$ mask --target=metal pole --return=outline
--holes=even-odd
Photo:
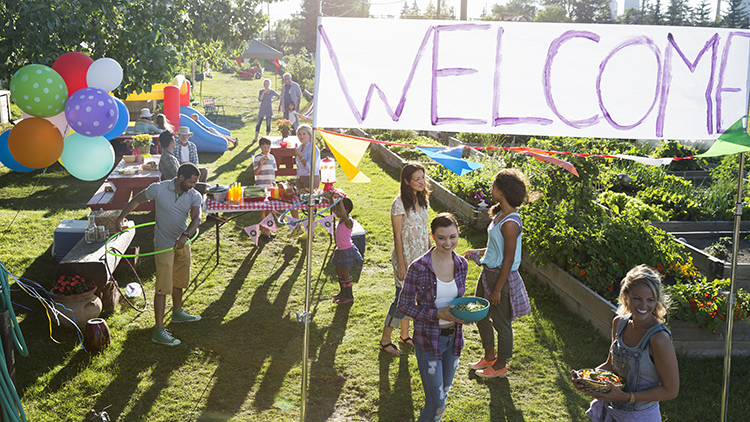
[[[727,422],[728,398],[728,392],[730,375],[733,325],[734,316],[735,296],[734,296],[737,271],[737,263],[740,237],[739,236],[743,205],[742,198],[742,189],[744,174],[744,162],[745,154],[741,152],[739,163],[739,173],[737,191],[737,201],[735,206],[733,244],[731,275],[730,287],[727,310],[724,367],[724,376],[722,392],[721,415],[721,420]]]
[[[460,11],[460,20],[464,20],[463,21],[467,20],[467,1],[469,0],[461,0]]]
[[[721,6],[720,8],[721,2],[721,0],[717,0],[716,11],[715,18],[715,22],[718,22],[720,18]]]

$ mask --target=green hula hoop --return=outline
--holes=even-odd
[[[303,204],[308,203],[311,198],[309,197],[305,199],[298,203],[293,205],[288,209],[283,212],[278,218],[278,224],[283,225],[290,225],[296,223],[285,222],[287,221],[281,221],[290,211]],[[343,199],[343,195],[339,195],[339,198],[334,201],[331,205],[324,209],[314,214],[313,217],[314,218],[324,213],[329,210],[339,202]],[[323,197],[324,194],[319,194],[314,197]]]
[[[111,255],[123,258],[127,258],[140,257],[154,255],[168,251],[172,251],[174,247],[157,251],[143,253],[137,254],[119,254],[112,251],[108,248],[108,243],[120,234],[126,231],[140,227],[155,225],[155,221],[133,226],[115,234],[108,239],[105,243],[105,251]],[[186,245],[190,244],[198,237],[199,232],[196,228],[196,232],[194,236],[186,242]]]

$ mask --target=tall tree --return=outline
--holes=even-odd
[[[537,10],[534,0],[511,0],[505,5],[494,4],[491,9],[491,13],[484,20],[506,20],[522,18],[527,21],[533,21]]]
[[[629,8],[624,10],[623,14],[619,15],[616,20],[617,23],[624,24],[642,24],[644,20],[644,17],[641,10],[633,8]]]
[[[695,7],[691,9],[690,19],[692,26],[700,26],[702,27],[713,26],[713,20],[711,17],[711,5],[708,0],[701,0],[701,2]]]
[[[317,26],[318,11],[320,4],[320,0],[302,0],[301,9],[296,15],[301,17],[299,31],[302,45],[313,55],[316,50],[316,46],[317,34],[316,30]],[[369,17],[369,11],[370,5],[369,0],[326,0],[322,5],[322,16],[345,17]]]
[[[729,0],[728,4],[727,11],[722,17],[722,26],[732,28],[747,27],[748,14],[743,3],[743,0]]]
[[[575,22],[584,23],[607,23],[612,22],[612,13],[609,4],[609,0],[578,0],[573,3],[573,7],[571,19]]]
[[[537,22],[570,22],[566,12],[562,6],[558,4],[552,4],[547,6],[535,14],[534,21]]]
[[[108,57],[117,61],[123,67],[123,82],[115,93],[121,97],[137,90],[149,89],[152,84],[171,79],[180,65],[192,59],[210,58],[217,60],[236,52],[263,27],[265,21],[257,6],[260,0],[214,0],[210,2],[203,0],[110,0],[102,2],[91,2],[72,0],[31,0],[6,2],[0,10],[0,49],[0,81],[7,82],[17,69],[27,64],[42,64],[51,66],[58,56],[70,51],[87,53],[93,58]]]
[[[663,25],[663,21],[664,17],[661,11],[661,0],[655,0],[654,4],[651,7],[649,11],[649,20],[648,24],[655,25]]]
[[[673,26],[679,26],[684,25],[689,22],[690,9],[687,0],[670,0],[665,16],[665,24]]]

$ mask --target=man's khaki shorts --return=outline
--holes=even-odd
[[[191,256],[189,244],[181,249],[160,253],[155,255],[156,272],[156,278],[155,293],[161,295],[171,295],[174,288],[180,288],[184,289],[188,286],[190,278],[190,270]],[[167,249],[155,247],[156,251]]]

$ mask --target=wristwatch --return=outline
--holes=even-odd
[[[636,400],[635,401],[635,397],[634,392],[630,392],[630,397],[628,401],[629,404],[634,404]]]
[[[187,237],[189,239],[190,237],[188,232],[186,231],[185,231],[181,234]]]

